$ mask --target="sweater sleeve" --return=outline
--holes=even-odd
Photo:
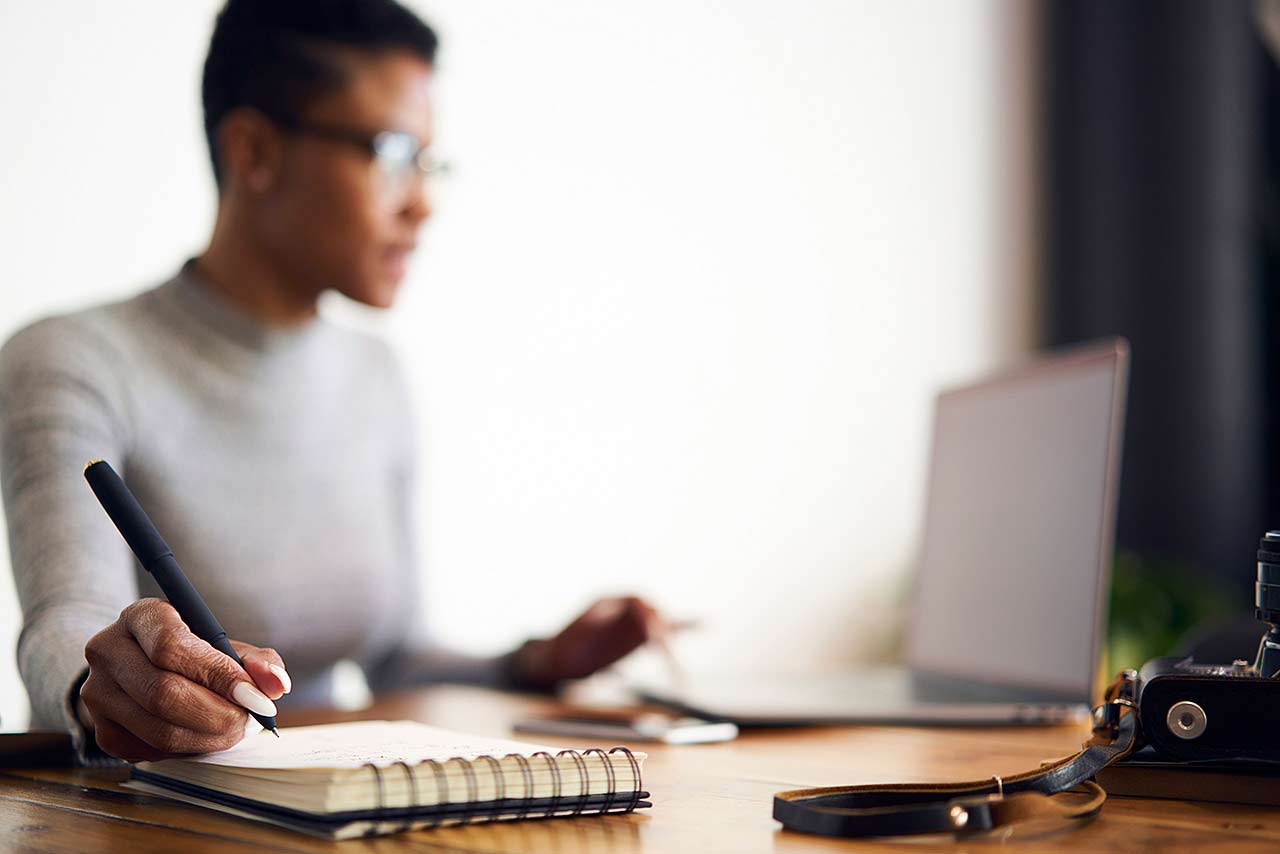
[[[103,457],[126,470],[128,445],[120,362],[103,337],[70,317],[41,321],[15,334],[0,351],[0,476],[12,569],[23,618],[17,653],[19,668],[30,697],[33,727],[68,730],[83,757],[86,738],[75,716],[72,695],[87,669],[83,648],[90,637],[117,618],[118,612],[139,594],[131,555],[81,477],[87,461]]]

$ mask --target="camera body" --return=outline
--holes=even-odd
[[[1231,759],[1280,760],[1280,679],[1261,677],[1249,663],[1225,665],[1199,664],[1188,658],[1158,658],[1146,663],[1139,673],[1139,713],[1143,735],[1148,744],[1167,757],[1186,761]]]
[[[1172,759],[1195,761],[1234,759],[1280,761],[1280,531],[1270,531],[1262,538],[1258,554],[1258,576],[1255,599],[1257,617],[1267,625],[1254,662],[1241,659],[1229,664],[1203,664],[1188,658],[1157,658],[1146,663],[1139,672],[1137,685],[1140,722],[1145,740],[1159,752]]]

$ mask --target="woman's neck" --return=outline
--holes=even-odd
[[[245,229],[233,228],[220,213],[209,247],[195,261],[196,271],[205,283],[232,304],[271,327],[294,327],[305,323],[317,317],[319,294],[292,282],[255,243]]]

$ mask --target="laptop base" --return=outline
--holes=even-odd
[[[871,668],[806,676],[791,675],[696,678],[685,688],[644,684],[633,687],[641,699],[701,718],[734,723],[740,727],[772,727],[857,724],[949,726],[1053,725],[1085,721],[1090,711],[1081,700],[1027,688],[1000,686],[892,668]]]

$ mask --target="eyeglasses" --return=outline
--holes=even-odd
[[[278,124],[289,132],[348,144],[360,148],[370,156],[379,172],[395,191],[404,192],[411,188],[416,180],[447,174],[450,168],[448,163],[437,158],[428,145],[422,144],[415,135],[404,131],[386,130],[372,134],[360,130],[328,124],[277,120]]]

